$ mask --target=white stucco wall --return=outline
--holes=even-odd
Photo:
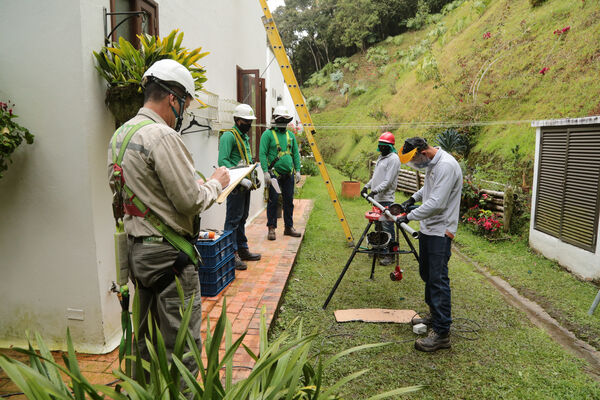
[[[541,127],[546,126],[557,126],[591,124],[600,122],[600,117],[590,117],[588,118],[556,120],[534,121],[533,126],[536,127],[536,145],[531,212],[531,220],[529,236],[529,243],[531,247],[542,254],[546,257],[557,261],[563,266],[573,273],[585,279],[596,279],[600,278],[600,255],[597,242],[595,251],[588,251],[561,241],[557,238],[542,232],[534,229],[535,214],[537,199],[537,187],[540,157],[539,153],[541,140]],[[597,235],[600,238],[600,222]]]
[[[106,173],[107,145],[114,129],[114,120],[104,105],[105,84],[94,69],[93,50],[99,50],[103,44],[102,6],[109,8],[109,0],[94,0],[41,2],[34,0],[10,1],[0,0],[0,35],[5,39],[0,49],[0,101],[10,100],[16,103],[18,122],[31,130],[36,136],[34,145],[24,145],[13,155],[14,162],[0,181],[0,269],[3,274],[0,285],[0,346],[24,345],[24,330],[40,332],[53,349],[65,348],[65,329],[70,328],[77,350],[98,353],[112,350],[118,343],[120,331],[120,307],[116,298],[109,290],[114,274],[113,222]],[[184,0],[158,1],[160,34],[165,35],[176,27],[185,32],[184,45],[190,48],[201,46],[212,54],[201,60],[207,70],[207,89],[225,99],[236,99],[236,65],[246,69],[259,68],[262,74],[266,65],[266,36],[260,19],[261,11],[258,2],[243,0],[221,0],[217,2],[191,2]],[[216,132],[187,134],[184,139],[194,157],[196,168],[208,174],[216,164],[218,144]],[[224,205],[214,207],[203,215],[203,227],[222,228],[224,219]],[[264,208],[261,190],[253,193],[251,217]],[[267,110],[271,107],[267,97]]]
[[[98,352],[114,347],[116,335],[120,329],[118,304],[108,292],[113,268],[110,198],[107,188],[105,167],[106,145],[114,123],[103,106],[103,86],[93,68],[91,51],[102,46],[102,2],[85,1],[78,5],[70,1],[43,2],[28,0],[16,2],[3,1],[0,14],[0,35],[5,39],[0,49],[0,89],[4,98],[15,102],[18,121],[36,135],[35,144],[19,148],[9,169],[0,183],[0,259],[2,274],[0,296],[0,346],[23,343],[25,330],[40,332],[53,348],[64,348],[65,333],[68,326],[79,350]]]

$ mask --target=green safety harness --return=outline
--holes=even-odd
[[[243,141],[241,136],[235,127],[229,130],[223,130],[220,132],[231,132],[233,135],[237,145],[238,151],[244,163],[244,166],[250,166],[252,158],[250,154],[248,153],[248,149]],[[256,170],[253,170],[250,175],[250,179],[252,183],[252,189],[258,189],[260,186],[260,182],[256,174]]]
[[[136,132],[141,128],[154,122],[150,120],[146,120],[134,125],[124,125],[116,131],[112,138],[113,172],[116,192],[118,196],[124,191],[128,197],[126,202],[120,201],[123,206],[123,211],[118,210],[119,204],[114,205],[115,219],[122,218],[122,214],[127,214],[142,217],[161,233],[164,238],[173,246],[185,254],[193,264],[197,266],[202,261],[196,246],[187,239],[173,230],[170,226],[166,225],[160,218],[139,199],[128,186],[125,181],[121,165],[124,154],[131,139]],[[117,137],[123,130],[127,132],[124,138],[117,156]]]
[[[276,132],[272,129],[270,129],[276,144],[278,153],[277,156],[271,163],[268,167],[269,171],[277,176],[277,172],[273,169],[274,165],[285,155],[291,155],[291,141],[289,131],[286,130],[286,150],[282,152],[282,148],[278,139]]]

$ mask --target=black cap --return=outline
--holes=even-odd
[[[409,152],[416,148],[419,152],[424,150],[428,148],[429,146],[425,139],[420,137],[414,137],[412,138],[406,139],[402,148],[402,154],[408,153]]]

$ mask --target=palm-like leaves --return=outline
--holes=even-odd
[[[29,399],[88,399],[99,400],[107,398],[120,400],[131,399],[149,400],[156,399],[185,399],[186,394],[196,400],[237,400],[241,399],[282,400],[322,400],[339,399],[338,394],[344,384],[367,372],[367,370],[357,371],[326,387],[323,386],[323,372],[342,357],[357,351],[385,345],[386,343],[363,345],[348,349],[325,360],[311,361],[310,346],[318,335],[313,333],[304,337],[301,322],[293,339],[286,333],[270,343],[267,338],[266,311],[262,310],[260,332],[260,354],[256,355],[244,345],[245,350],[256,362],[248,378],[232,383],[233,356],[242,343],[245,333],[232,343],[231,325],[227,318],[225,303],[212,335],[210,324],[204,346],[207,357],[206,365],[202,363],[201,352],[188,328],[193,302],[193,297],[181,309],[182,321],[172,354],[172,362],[168,361],[164,340],[158,328],[150,329],[150,338],[145,338],[150,354],[150,360],[146,361],[134,356],[128,356],[136,365],[136,377],[130,376],[119,370],[114,370],[113,374],[122,380],[116,389],[100,385],[91,385],[80,372],[70,336],[67,332],[68,353],[63,357],[66,367],[58,366],[40,336],[35,337],[41,352],[37,353],[31,348],[18,350],[30,356],[30,366],[0,355],[0,366]],[[419,390],[421,386],[413,386],[375,395],[370,400],[382,399],[413,391]],[[200,368],[200,383],[182,361],[192,356]],[[134,327],[139,323],[139,301],[134,297],[133,318]],[[70,387],[62,381],[60,371],[71,379]],[[221,359],[219,350],[224,339],[227,348]],[[182,304],[185,304],[181,287],[177,281]],[[191,350],[184,354],[184,341]],[[150,377],[147,382],[143,370]],[[180,384],[185,381],[185,388]]]
[[[138,35],[140,42],[140,50],[136,49],[130,42],[120,37],[117,43],[113,43],[112,47],[103,47],[100,52],[93,52],[97,62],[96,68],[102,77],[108,82],[109,86],[121,86],[131,84],[141,85],[142,75],[155,61],[168,58],[176,60],[189,69],[195,79],[196,89],[201,90],[206,79],[204,68],[197,63],[202,57],[206,56],[209,52],[201,52],[201,47],[191,50],[181,46],[184,34],[174,29],[169,35],[161,39],[155,36],[143,35]]]

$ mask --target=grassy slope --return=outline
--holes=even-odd
[[[367,87],[367,92],[360,96],[351,96],[348,105],[337,91],[328,91],[323,87],[305,89],[305,96],[318,95],[329,99],[326,109],[312,113],[316,125],[347,124],[383,124],[387,122],[430,121],[455,120],[476,105],[483,120],[526,120],[584,116],[600,114],[600,79],[600,12],[595,2],[549,0],[540,7],[531,8],[528,0],[492,0],[480,15],[474,8],[475,0],[469,0],[441,19],[448,31],[434,42],[431,52],[437,61],[441,79],[436,90],[434,80],[419,82],[415,68],[404,70],[395,54],[398,49],[408,49],[421,41],[435,25],[426,26],[420,31],[403,34],[400,47],[386,42],[379,45],[387,49],[390,59],[382,73],[360,53],[351,58],[360,66],[355,72],[344,71],[344,81],[353,87],[360,85]],[[533,160],[535,134],[529,123],[485,126],[479,136],[475,151],[507,159],[515,145],[519,144],[528,160]],[[320,129],[320,145],[332,142],[343,148],[330,160],[334,162],[358,155],[361,150],[373,150],[377,128],[369,129]],[[482,68],[498,58],[480,84],[475,104],[468,90]],[[397,130],[399,138],[422,134],[431,136],[444,129],[434,129],[405,127]],[[553,31],[568,26],[572,28],[560,39]],[[369,117],[373,111],[384,111],[389,119]],[[551,68],[544,76],[538,72],[544,67]],[[355,131],[364,136],[361,140],[353,138]],[[490,39],[482,38],[485,32],[490,32]]]
[[[585,363],[565,352],[542,331],[530,323],[523,313],[508,305],[494,288],[468,264],[455,257],[450,260],[450,275],[453,297],[454,328],[464,326],[461,316],[477,321],[482,326],[477,339],[472,341],[453,335],[453,349],[432,355],[413,350],[414,335],[408,325],[349,323],[337,324],[332,313],[336,309],[359,308],[425,309],[423,287],[415,260],[408,255],[400,259],[406,274],[402,282],[392,282],[388,277],[392,267],[376,267],[375,281],[368,280],[370,263],[366,255],[358,254],[326,310],[321,307],[350,253],[320,177],[311,177],[301,191],[300,197],[315,199],[315,205],[272,333],[276,337],[295,317],[301,317],[307,333],[316,328],[320,333],[312,353],[332,354],[359,344],[390,341],[395,343],[385,347],[361,352],[345,357],[326,373],[326,377],[333,380],[368,367],[369,372],[345,387],[344,398],[361,399],[398,387],[419,384],[428,385],[423,391],[409,396],[413,398],[435,399],[450,398],[479,399],[575,399],[600,397],[600,385],[584,373]],[[363,214],[369,208],[363,200],[341,200],[356,240],[366,224]],[[330,168],[333,183],[342,181],[338,172]]]

